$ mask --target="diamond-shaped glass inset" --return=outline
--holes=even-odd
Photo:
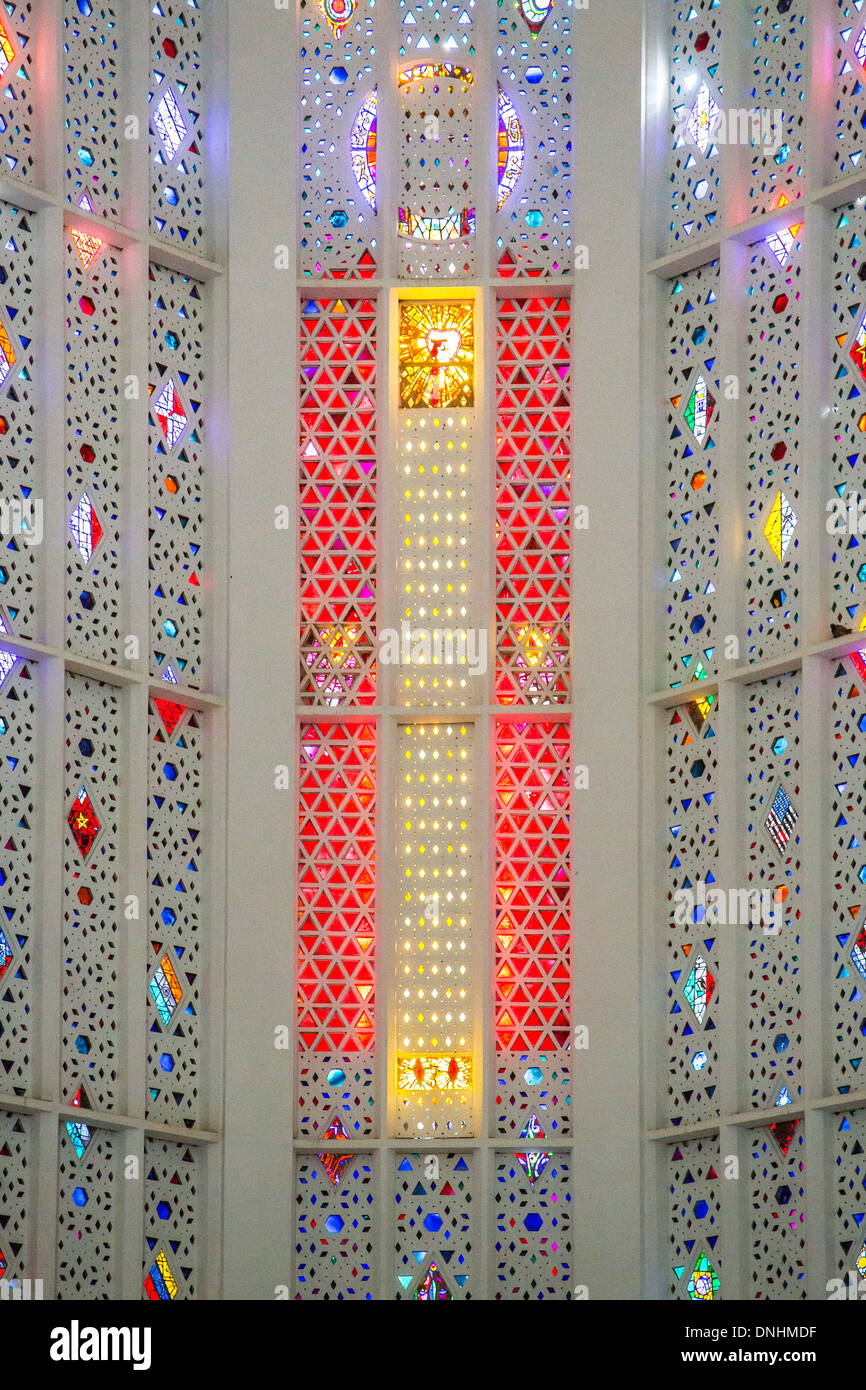
[[[697,379],[685,408],[684,416],[686,423],[693,433],[698,444],[702,444],[705,438],[715,410],[716,404],[715,399],[709,390],[705,379],[701,374]]]
[[[85,563],[89,563],[103,536],[103,529],[95,509],[87,493],[83,493],[69,519],[69,526],[78,549]]]
[[[318,1156],[327,1176],[335,1185],[339,1184],[346,1166],[350,1163],[351,1154],[344,1154],[321,1152]],[[329,1124],[324,1136],[325,1139],[348,1140],[350,1136],[339,1118],[335,1116]]]
[[[715,981],[703,957],[699,954],[686,982],[684,989],[684,994],[699,1023],[702,1023],[708,1006],[715,988]]]
[[[764,533],[771,548],[780,562],[784,559],[798,522],[798,518],[792,505],[780,489],[774,500],[764,527]]]
[[[150,1301],[171,1301],[176,1297],[178,1290],[178,1285],[173,1275],[166,1256],[160,1249],[145,1279],[145,1292]]]
[[[82,858],[86,858],[92,849],[101,827],[100,823],[85,787],[82,786],[72,804],[68,817],[69,827]]]
[[[721,114],[719,107],[705,83],[698,90],[696,99],[689,116],[687,126],[689,138],[698,148],[702,154],[706,154],[709,147],[713,130]]]
[[[169,163],[173,163],[188,137],[191,127],[191,122],[174,90],[170,86],[162,95],[153,112],[153,126],[161,143],[164,154]]]
[[[13,346],[11,337],[4,324],[0,320],[0,387],[4,384],[9,376],[15,363],[17,355]]]
[[[168,955],[164,955],[151,980],[149,988],[164,1027],[168,1026],[182,998],[182,990]]]
[[[791,835],[798,820],[798,816],[784,788],[780,786],[775,793],[772,805],[764,824],[770,835],[780,852],[784,853]]]
[[[173,379],[169,379],[164,385],[158,395],[154,409],[155,416],[162,430],[170,451],[174,449],[186,430],[188,418],[177,388]]]

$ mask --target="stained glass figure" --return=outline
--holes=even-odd
[[[375,89],[364,101],[352,125],[350,135],[350,153],[351,167],[358,186],[365,200],[374,211],[376,210],[376,155],[377,133],[377,111],[378,95]]]
[[[82,858],[86,858],[92,849],[99,832],[101,825],[85,788],[82,786],[72,804],[68,817],[68,822],[71,832]]]
[[[798,816],[783,787],[780,786],[775,794],[772,805],[765,822],[765,827],[779,850],[784,853],[789,839],[798,820]]]
[[[426,407],[471,406],[474,400],[474,307],[471,302],[440,300],[405,300],[400,302],[399,323],[399,357],[400,403],[402,407]]]
[[[11,962],[12,958],[12,953],[7,939],[1,927],[0,928],[0,978],[1,980]]]
[[[513,104],[499,85],[498,90],[498,158],[497,173],[498,185],[497,210],[501,210],[515,187],[523,168],[525,153],[525,139],[523,129]]]
[[[714,991],[715,981],[703,957],[699,954],[685,984],[684,994],[699,1023],[702,1023]]]
[[[798,518],[792,505],[781,489],[774,500],[764,528],[764,533],[778,561],[783,561],[798,523]]]
[[[339,1183],[345,1170],[351,1159],[351,1154],[342,1154],[323,1152],[318,1155],[326,1174],[336,1187]],[[349,1135],[339,1118],[335,1116],[329,1124],[324,1136],[325,1139],[349,1140]]]
[[[153,124],[169,163],[173,163],[189,134],[190,124],[173,89],[168,88],[156,106],[153,116]]]
[[[345,28],[351,20],[357,8],[357,0],[320,0],[319,9],[331,28],[336,38],[340,38]]]
[[[406,208],[398,208],[398,231],[401,236],[434,242],[454,240],[475,234],[476,222],[475,210],[465,207],[458,212],[451,208],[447,214],[440,216],[419,215]]]
[[[697,146],[703,156],[709,148],[713,129],[721,114],[719,107],[706,84],[702,84],[699,90],[687,122],[687,129],[690,140]]]
[[[711,1262],[705,1254],[701,1254],[688,1284],[688,1290],[689,1298],[695,1301],[712,1301],[716,1298],[720,1285],[720,1281]]]
[[[444,1279],[435,1263],[431,1262],[425,1274],[411,1297],[419,1301],[447,1301],[452,1300],[452,1296]]]
[[[187,424],[187,416],[174,381],[170,379],[164,385],[157,398],[154,412],[165,437],[169,450],[173,450],[183,435]]]
[[[685,409],[684,417],[687,424],[692,431],[698,444],[702,444],[706,436],[708,427],[712,419],[716,404],[715,399],[709,391],[705,378],[701,375],[697,380],[694,386]]]
[[[79,500],[69,518],[69,526],[78,549],[85,564],[89,563],[103,536],[103,529],[88,494],[84,493]]]
[[[519,1152],[514,1155],[529,1180],[530,1186],[534,1188],[536,1180],[541,1176],[552,1157],[551,1152],[534,1152]]]
[[[552,8],[554,0],[517,0],[517,5],[521,15],[530,31],[534,36],[540,31]]]

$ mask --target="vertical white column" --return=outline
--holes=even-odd
[[[611,190],[636,190],[642,186],[642,108],[643,6],[637,0],[617,6],[617,81],[610,80],[611,10],[599,4],[573,14],[576,86],[584,119],[575,122],[577,200],[574,241],[589,248],[589,267],[576,276],[573,360],[574,498],[590,508],[590,529],[575,533],[572,607],[574,631],[574,761],[589,766],[589,789],[573,792],[575,1024],[589,1027],[589,1050],[574,1052],[574,1283],[588,1287],[590,1299],[634,1299],[640,1292],[640,1168],[638,1067],[640,1032],[638,855],[640,711],[640,538],[641,446],[639,344],[642,277],[640,198],[613,201]]]
[[[277,1288],[291,1284],[293,998],[295,730],[293,716],[296,562],[294,532],[274,528],[275,508],[293,501],[296,424],[295,198],[295,96],[280,57],[296,50],[295,12],[247,0],[234,0],[228,8],[228,36],[232,178],[229,205],[231,337],[228,346],[229,414],[231,421],[231,468],[228,480],[230,571],[228,622],[232,655],[228,677],[229,707],[237,713],[229,728],[227,795],[227,931],[224,1170],[224,1299],[273,1299]],[[279,763],[290,766],[289,790],[275,790],[274,769]],[[275,269],[275,247],[289,247],[289,269]],[[287,1027],[290,1047],[277,1049],[274,1029]]]

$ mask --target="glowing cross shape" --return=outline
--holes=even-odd
[[[0,23],[0,77],[4,76],[14,58],[14,49],[6,30]]]
[[[320,0],[319,9],[330,26],[334,34],[338,39],[342,34],[343,30],[351,20],[357,8],[357,0]]]
[[[780,563],[784,558],[798,523],[798,518],[792,505],[783,492],[779,491],[771,507],[764,529],[764,533],[773,552]]]
[[[694,1301],[714,1301],[720,1285],[720,1280],[707,1256],[701,1253],[688,1284],[688,1297]]]
[[[718,105],[712,96],[707,85],[703,83],[698,92],[697,97],[688,119],[687,130],[692,143],[696,145],[702,154],[706,154],[710,144],[711,133],[721,113]]]
[[[88,494],[84,493],[79,500],[69,518],[69,526],[83,560],[88,564],[103,535],[103,529]]]
[[[10,337],[1,321],[0,324],[0,387],[4,384],[12,369],[16,360],[16,355],[12,345]]]
[[[189,123],[173,90],[168,88],[155,108],[153,116],[153,124],[169,162],[174,161],[189,133]]]
[[[158,396],[154,412],[168,444],[169,450],[173,450],[184,433],[187,425],[187,416],[174,382],[171,378],[163,387]]]
[[[83,785],[74,800],[67,819],[73,838],[83,859],[89,854],[98,835],[101,825],[85,788]]]
[[[70,233],[84,267],[88,268],[105,243],[96,236],[77,228],[70,228]]]
[[[703,957],[699,954],[684,986],[684,994],[699,1023],[702,1023],[715,986],[715,981]]]

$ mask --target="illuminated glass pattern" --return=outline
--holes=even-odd
[[[190,128],[189,122],[177,97],[172,88],[168,88],[155,106],[153,116],[153,124],[169,163],[174,163],[188,136]]]
[[[89,267],[92,262],[102,249],[105,243],[98,237],[77,228],[70,228],[70,234],[85,269]]]
[[[400,405],[407,408],[469,406],[474,403],[474,303],[444,300],[401,300],[399,310],[399,359]]]
[[[784,560],[798,522],[798,518],[792,505],[781,489],[774,500],[764,527],[764,533],[773,552],[780,562]]]
[[[2,322],[0,322],[0,386],[5,383],[16,361],[16,353],[12,345],[10,336]]]
[[[145,1279],[145,1291],[148,1301],[172,1301],[177,1297],[178,1286],[165,1253],[160,1249]]]
[[[103,536],[103,530],[97,514],[87,493],[83,493],[69,519],[69,526],[80,554],[85,564],[89,563]]]
[[[85,787],[82,786],[71,806],[67,819],[71,832],[82,858],[87,858],[101,829],[101,825]]]
[[[352,170],[359,188],[365,200],[375,212],[377,204],[376,185],[376,157],[378,96],[375,89],[364,101],[352,125],[350,137],[350,154]]]
[[[162,387],[157,397],[154,413],[165,438],[169,451],[173,451],[186,430],[188,419],[177,387],[173,379],[169,379]]]
[[[525,153],[525,139],[523,129],[515,107],[500,85],[498,89],[498,152],[497,175],[498,184],[497,211],[502,209],[516,186],[523,168]]]
[[[521,15],[532,33],[537,34],[541,29],[553,6],[554,0],[517,0]]]
[[[183,993],[176,974],[168,955],[164,955],[150,982],[150,992],[159,1014],[163,1026],[167,1027],[171,1021],[172,1017],[180,1002]]]

